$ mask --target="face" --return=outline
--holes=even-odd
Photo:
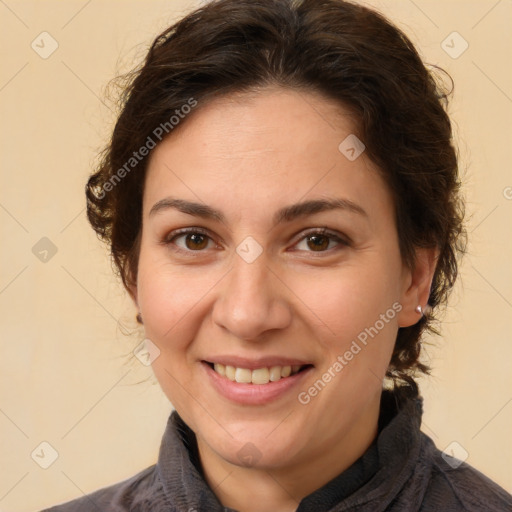
[[[276,468],[299,464],[331,449],[337,442],[363,432],[370,418],[376,419],[383,378],[390,359],[399,326],[407,322],[404,313],[411,286],[411,274],[401,261],[391,196],[382,178],[363,152],[358,158],[339,149],[340,143],[357,130],[352,115],[321,96],[271,88],[257,94],[222,98],[197,109],[178,131],[158,145],[150,158],[143,199],[143,225],[137,281],[133,294],[142,316],[147,338],[161,350],[152,367],[164,391],[185,422],[195,431],[200,447],[231,463]]]

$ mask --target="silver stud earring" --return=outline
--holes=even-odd
[[[421,305],[418,305],[415,309],[415,310],[419,315],[423,316],[423,310]]]

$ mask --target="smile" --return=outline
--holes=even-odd
[[[236,367],[229,365],[225,365],[218,363],[209,363],[216,373],[228,379],[233,382],[260,385],[264,385],[270,382],[276,382],[280,380],[295,375],[304,369],[309,365],[297,365],[275,366],[252,369]]]
[[[313,364],[296,364],[302,361],[274,360],[276,359],[253,361],[233,357],[219,359],[215,362],[203,360],[201,366],[214,391],[218,394],[232,402],[245,405],[264,405],[284,397],[293,397],[293,389],[297,394],[304,386],[303,381],[314,369]]]

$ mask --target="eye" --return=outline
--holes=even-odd
[[[319,230],[309,231],[295,246],[295,250],[303,250],[309,252],[327,252],[334,248],[341,246],[349,246],[348,242],[336,234],[328,232],[324,229]]]
[[[194,227],[193,229],[181,230],[172,233],[166,238],[165,243],[168,245],[173,244],[181,250],[186,251],[192,251],[199,252],[205,249],[209,249],[216,246],[213,240],[204,232]]]

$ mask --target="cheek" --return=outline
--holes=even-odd
[[[164,258],[141,250],[139,262],[137,288],[137,298],[144,324],[145,336],[158,346],[161,354],[152,362],[152,369],[162,389],[175,408],[187,410],[187,394],[182,391],[190,386],[189,364],[192,357],[191,349],[199,324],[198,316],[205,293],[205,276],[194,279],[189,273],[169,264]]]
[[[392,265],[386,266],[375,260],[372,265],[361,267],[344,267],[333,273],[317,274],[314,280],[297,280],[297,293],[314,314],[309,317],[319,325],[315,342],[321,344],[324,356],[320,370],[328,381],[335,375],[340,376],[323,398],[327,401],[332,392],[332,399],[338,402],[345,400],[353,401],[355,396],[360,396],[363,388],[370,394],[379,389],[390,360],[398,330],[397,317],[401,306],[397,300],[399,296],[393,283],[394,270]]]
[[[399,296],[389,277],[393,272],[388,269],[386,273],[376,265],[369,265],[364,268],[344,267],[334,272],[317,273],[313,276],[295,276],[293,289],[296,295],[312,314],[310,316],[319,325],[322,338],[326,343],[331,344],[337,339],[346,341],[355,337],[361,332],[375,324],[391,308]],[[396,326],[395,312],[393,309],[386,319],[386,326]]]
[[[143,243],[139,259],[137,286],[137,298],[147,334],[150,333],[158,339],[163,340],[172,334],[194,310],[195,306],[198,305],[208,286],[208,278],[205,274],[194,279],[194,273],[188,269],[184,269],[171,264],[166,260],[165,255],[147,248]]]

